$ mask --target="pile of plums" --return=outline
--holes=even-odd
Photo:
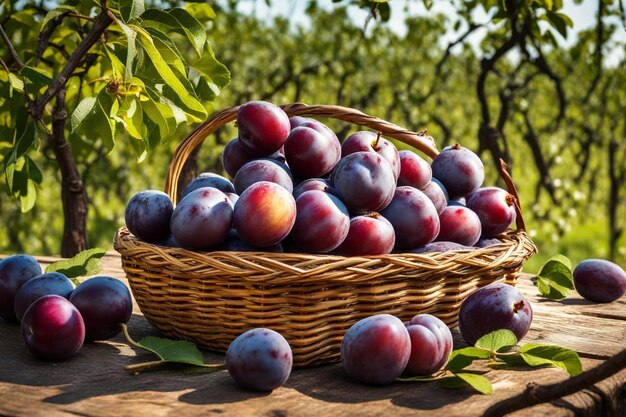
[[[374,132],[362,131],[351,134],[341,143],[333,131],[320,121],[299,116],[289,118],[281,108],[267,102],[253,101],[240,106],[237,115],[238,137],[227,143],[222,155],[224,169],[232,181],[218,174],[204,173],[190,182],[182,192],[180,201],[175,208],[166,193],[153,190],[142,191],[132,197],[126,208],[125,218],[128,229],[137,237],[148,242],[200,251],[224,250],[247,251],[327,253],[349,256],[381,255],[396,252],[423,252],[491,245],[500,242],[496,238],[510,226],[516,217],[515,198],[505,190],[494,187],[481,188],[484,178],[484,167],[477,155],[458,144],[446,148],[429,164],[413,151],[398,151],[393,143]]]
[[[406,324],[396,317],[388,314],[378,314],[363,319],[356,323],[346,332],[341,345],[341,360],[344,368],[350,377],[362,383],[381,385],[390,383],[403,374],[409,376],[430,375],[439,370],[446,364],[453,346],[452,335],[447,326],[437,317],[427,314],[416,315]]]
[[[29,255],[20,254],[8,257],[0,262],[0,317],[10,322],[21,322],[22,335],[26,346],[38,358],[49,360],[63,360],[74,356],[86,341],[105,340],[115,336],[121,329],[120,324],[128,322],[132,312],[132,300],[130,292],[122,282],[114,278],[102,276],[87,279],[76,287],[70,279],[58,272],[42,273],[41,267],[35,258]]]

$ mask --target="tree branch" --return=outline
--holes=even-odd
[[[556,400],[589,387],[617,373],[626,368],[626,348],[620,352],[594,368],[563,382],[547,385],[538,385],[535,383],[529,383],[525,391],[515,396],[503,400],[489,407],[482,416],[489,417],[503,416],[509,413],[536,405]]]
[[[102,10],[95,20],[94,24],[91,29],[70,57],[68,61],[50,85],[43,94],[29,109],[34,119],[37,120],[41,119],[46,105],[63,87],[74,71],[91,48],[99,39],[102,34],[113,21],[106,10]]]
[[[5,32],[1,24],[0,27],[0,35],[4,41],[7,46],[8,49],[11,56],[20,69],[24,67],[25,66],[19,55],[13,46],[9,38]]]

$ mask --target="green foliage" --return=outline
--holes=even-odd
[[[148,153],[158,145],[167,141],[181,124],[199,122],[206,118],[208,105],[230,81],[230,73],[215,57],[208,42],[206,20],[216,16],[209,5],[190,4],[187,8],[177,7],[167,10],[146,8],[143,0],[120,0],[108,3],[108,12],[113,18],[103,42],[97,42],[79,64],[65,86],[71,123],[66,132],[79,163],[104,148],[110,154],[120,137],[128,140],[139,161],[145,160]],[[52,129],[52,107],[48,106],[37,125],[29,115],[32,106],[51,85],[90,26],[88,21],[107,11],[101,10],[99,3],[66,1],[47,13],[27,2],[19,10],[9,1],[0,8],[12,44],[24,63],[23,67],[3,50],[0,57],[9,62],[0,73],[0,139],[2,154],[0,161],[9,194],[19,199],[22,211],[27,212],[34,207],[38,186],[42,184],[41,159],[40,152],[49,146],[46,140]]]
[[[557,300],[567,297],[569,290],[574,289],[574,285],[571,261],[566,257],[562,255],[556,255],[546,262],[539,272],[535,284],[542,295],[547,298]]]
[[[80,277],[97,275],[101,270],[101,258],[105,255],[107,250],[102,248],[93,248],[81,252],[71,258],[62,260],[48,265],[45,270],[46,273],[53,272],[58,272],[63,274],[72,280],[78,286],[80,282],[76,278]]]

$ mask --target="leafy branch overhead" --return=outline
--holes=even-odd
[[[63,91],[69,117],[64,134],[72,143],[74,152],[81,155],[83,149],[96,149],[103,146],[110,152],[120,137],[127,137],[141,162],[150,150],[170,137],[180,123],[196,123],[207,117],[206,107],[230,81],[229,70],[216,59],[207,36],[209,20],[215,17],[215,11],[206,3],[190,3],[185,6],[164,10],[146,7],[143,0],[122,0],[106,2],[103,9],[99,2],[68,0],[43,15],[40,9],[5,1],[0,12],[9,16],[2,23],[3,38],[11,53],[0,69],[0,127],[2,172],[5,176],[9,193],[20,200],[23,212],[30,210],[35,203],[37,187],[42,183],[42,174],[32,155],[48,137],[53,136],[53,108],[45,105]]]

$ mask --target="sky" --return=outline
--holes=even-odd
[[[304,12],[308,1],[300,0],[273,0],[268,7],[265,1],[251,0],[243,0],[238,3],[238,10],[243,13],[253,14],[262,19],[270,19],[274,16],[279,15],[290,18],[294,25],[308,25],[308,20]],[[577,33],[594,26],[598,4],[597,0],[585,0],[580,4],[575,4],[573,0],[564,0],[563,12],[571,18],[574,24],[573,28],[568,31],[568,38],[564,39],[555,31],[557,40],[565,46],[575,43]],[[407,14],[404,10],[404,5],[408,3],[410,14],[428,15],[430,13],[443,13],[453,16],[457,13],[449,1],[435,1],[431,11],[427,10],[421,1],[409,1],[391,0],[391,15],[389,26],[400,34],[404,34],[406,30],[404,20]],[[605,56],[605,62],[606,66],[616,66],[624,57],[624,47]],[[367,11],[352,7],[349,14],[353,20],[360,24],[364,23],[368,15]],[[468,40],[478,52],[480,40],[484,37],[486,30],[477,30]],[[457,33],[451,29],[441,41],[444,47],[464,30],[462,26]],[[473,17],[476,22],[487,22],[489,17],[483,10],[479,8]],[[617,32],[614,39],[622,45],[626,44],[626,28]],[[320,7],[333,8],[332,0],[319,0]],[[548,26],[547,22],[540,22],[540,25]],[[613,21],[619,23],[619,18]]]

